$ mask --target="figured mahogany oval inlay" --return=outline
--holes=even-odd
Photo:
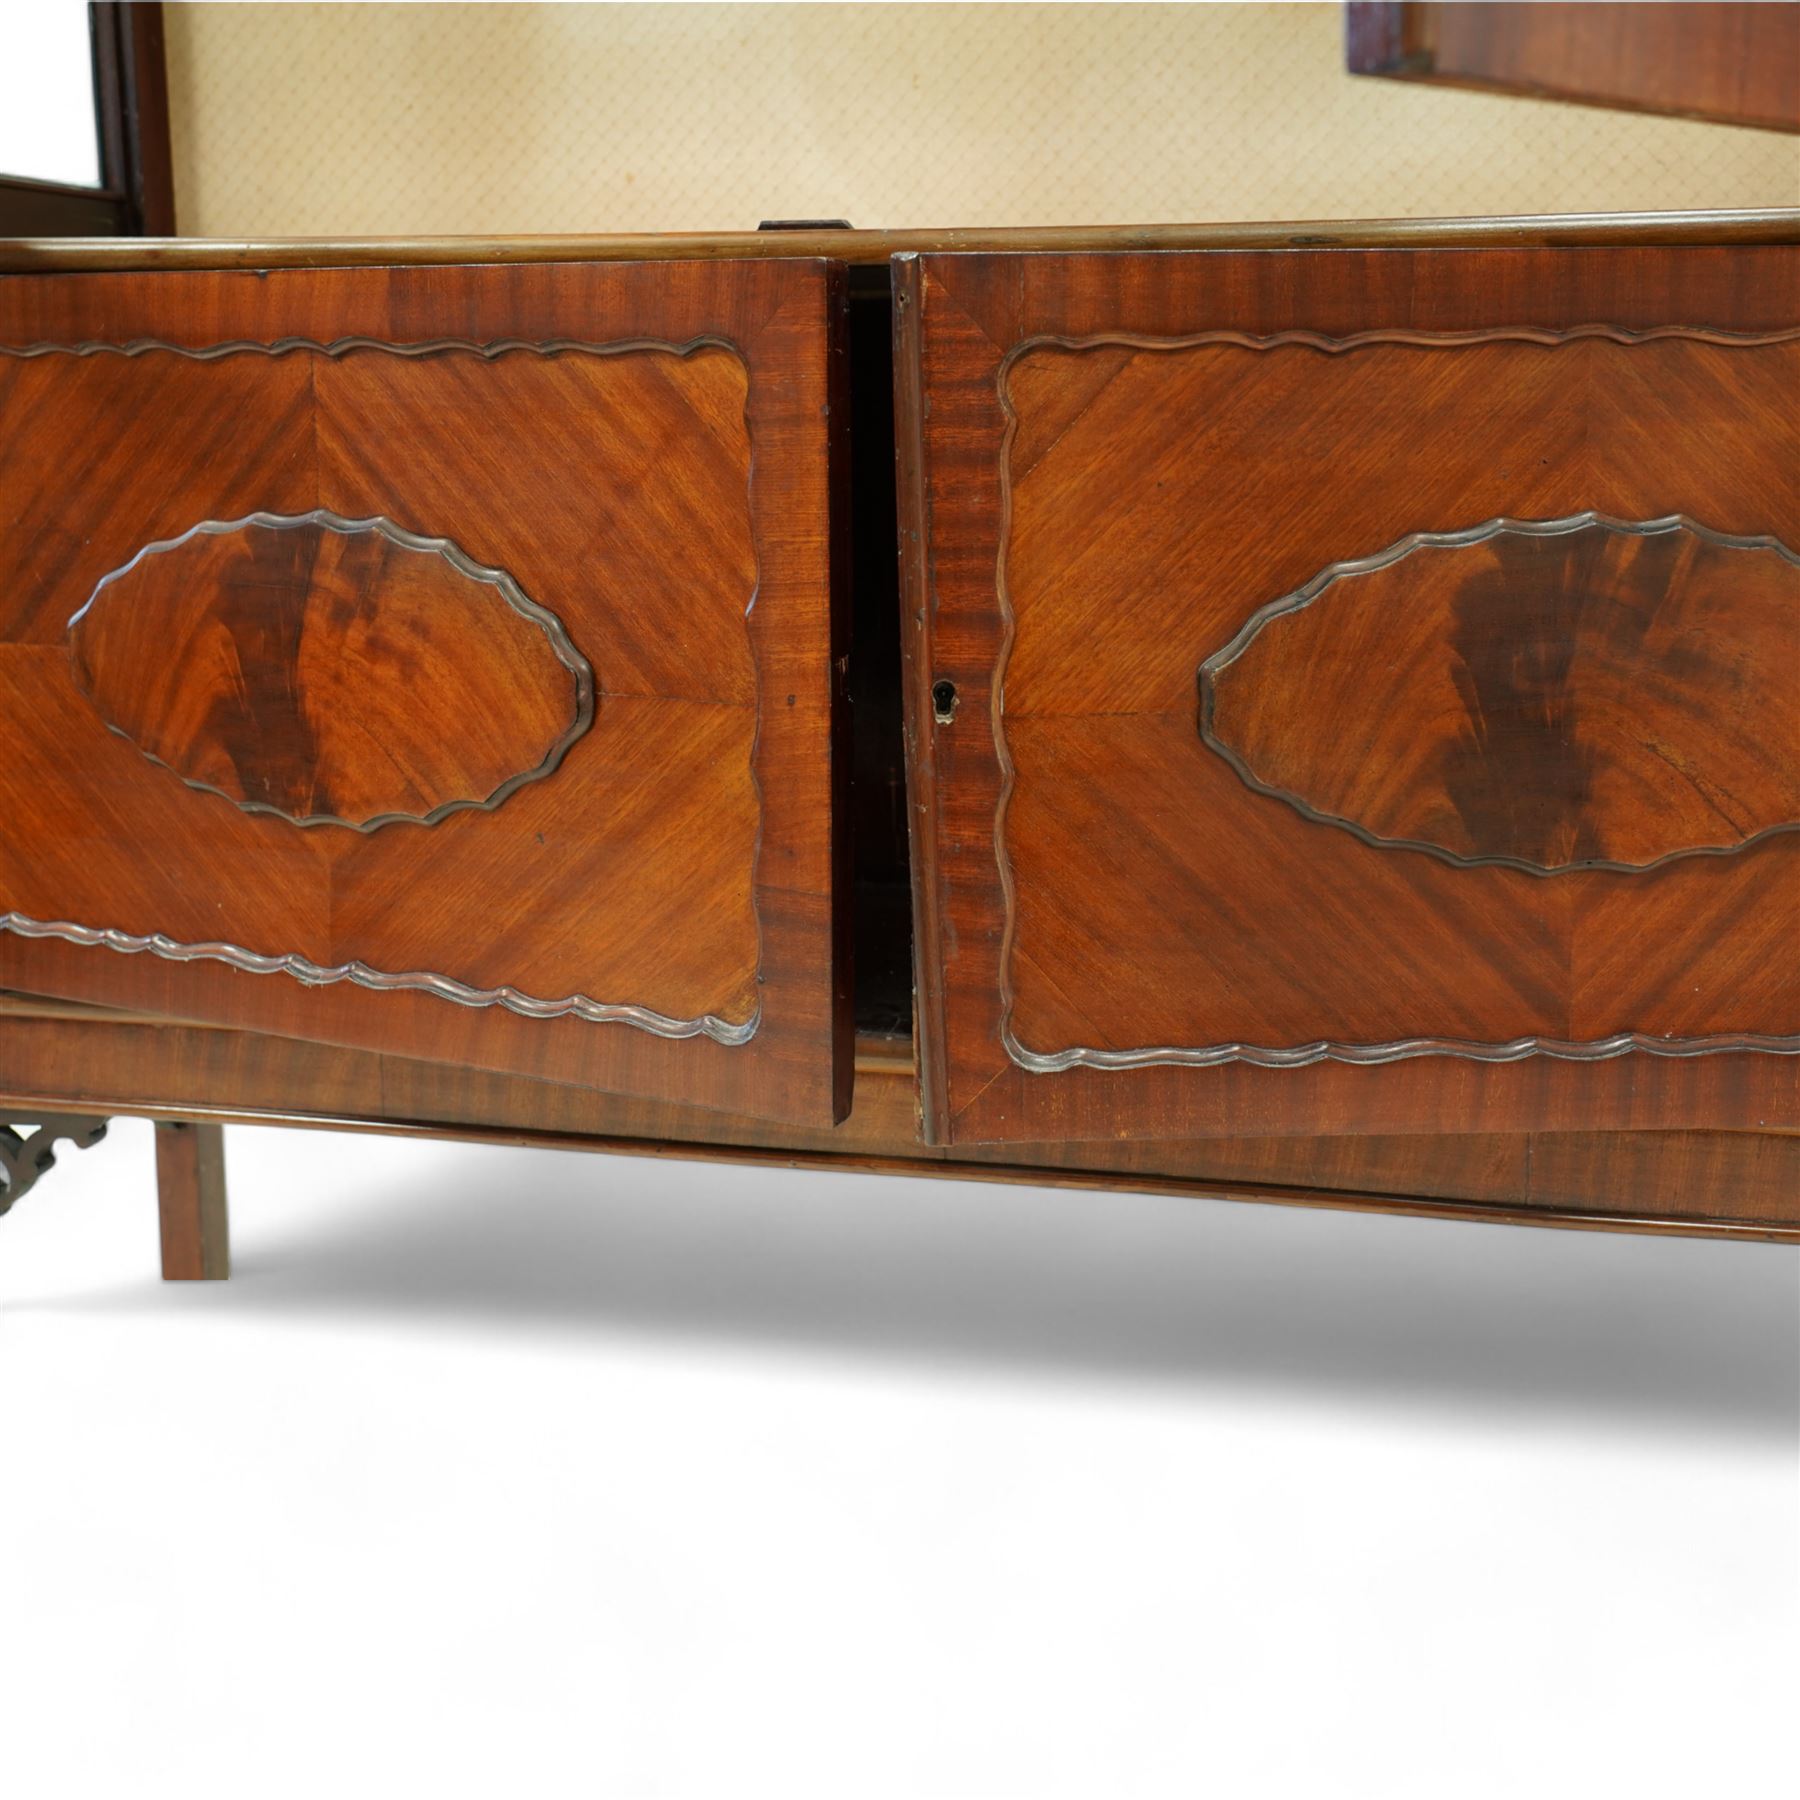
[[[1461,533],[1419,534],[1369,558],[1337,565],[1263,610],[1200,671],[1202,735],[1255,787],[1379,844],[1430,850],[1454,862],[1507,864],[1546,874],[1582,867],[1644,868],[1679,856],[1730,853],[1771,832],[1800,827],[1800,555],[1769,538],[1731,537],[1678,517],[1633,524],[1589,514],[1542,522],[1497,520]]]
[[[69,642],[77,682],[111,727],[191,785],[303,825],[336,824],[368,829],[399,820],[431,823],[457,809],[498,805],[521,783],[550,773],[593,717],[593,674],[553,615],[524,596],[508,575],[473,562],[448,540],[419,537],[383,519],[347,520],[325,511],[204,523],[177,539],[152,544],[104,580],[70,625]]]

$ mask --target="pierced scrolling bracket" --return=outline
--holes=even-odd
[[[104,1117],[42,1113],[28,1116],[21,1123],[36,1127],[27,1134],[21,1132],[17,1124],[0,1122],[0,1216],[4,1216],[55,1164],[54,1146],[64,1140],[80,1150],[93,1146],[105,1136],[108,1122]]]

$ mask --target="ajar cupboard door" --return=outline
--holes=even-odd
[[[843,462],[841,271],[801,260],[6,277],[0,287],[0,986],[799,1121],[828,1122],[847,1108],[851,1050],[836,864],[843,845],[830,494]]]
[[[1800,247],[919,256],[896,265],[907,698],[925,1115],[938,1141],[1257,1133],[1800,1126]]]

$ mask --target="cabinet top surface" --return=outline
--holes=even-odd
[[[400,237],[384,238],[0,238],[0,272],[308,267],[363,265],[816,257],[869,264],[907,253],[1379,248],[1800,243],[1799,207],[1790,209],[1348,221],[1304,221],[1038,228],[860,230],[824,227],[721,233]]]

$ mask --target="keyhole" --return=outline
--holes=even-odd
[[[940,679],[934,683],[932,689],[932,700],[936,722],[941,725],[949,725],[953,720],[958,701],[957,689],[952,681]]]

